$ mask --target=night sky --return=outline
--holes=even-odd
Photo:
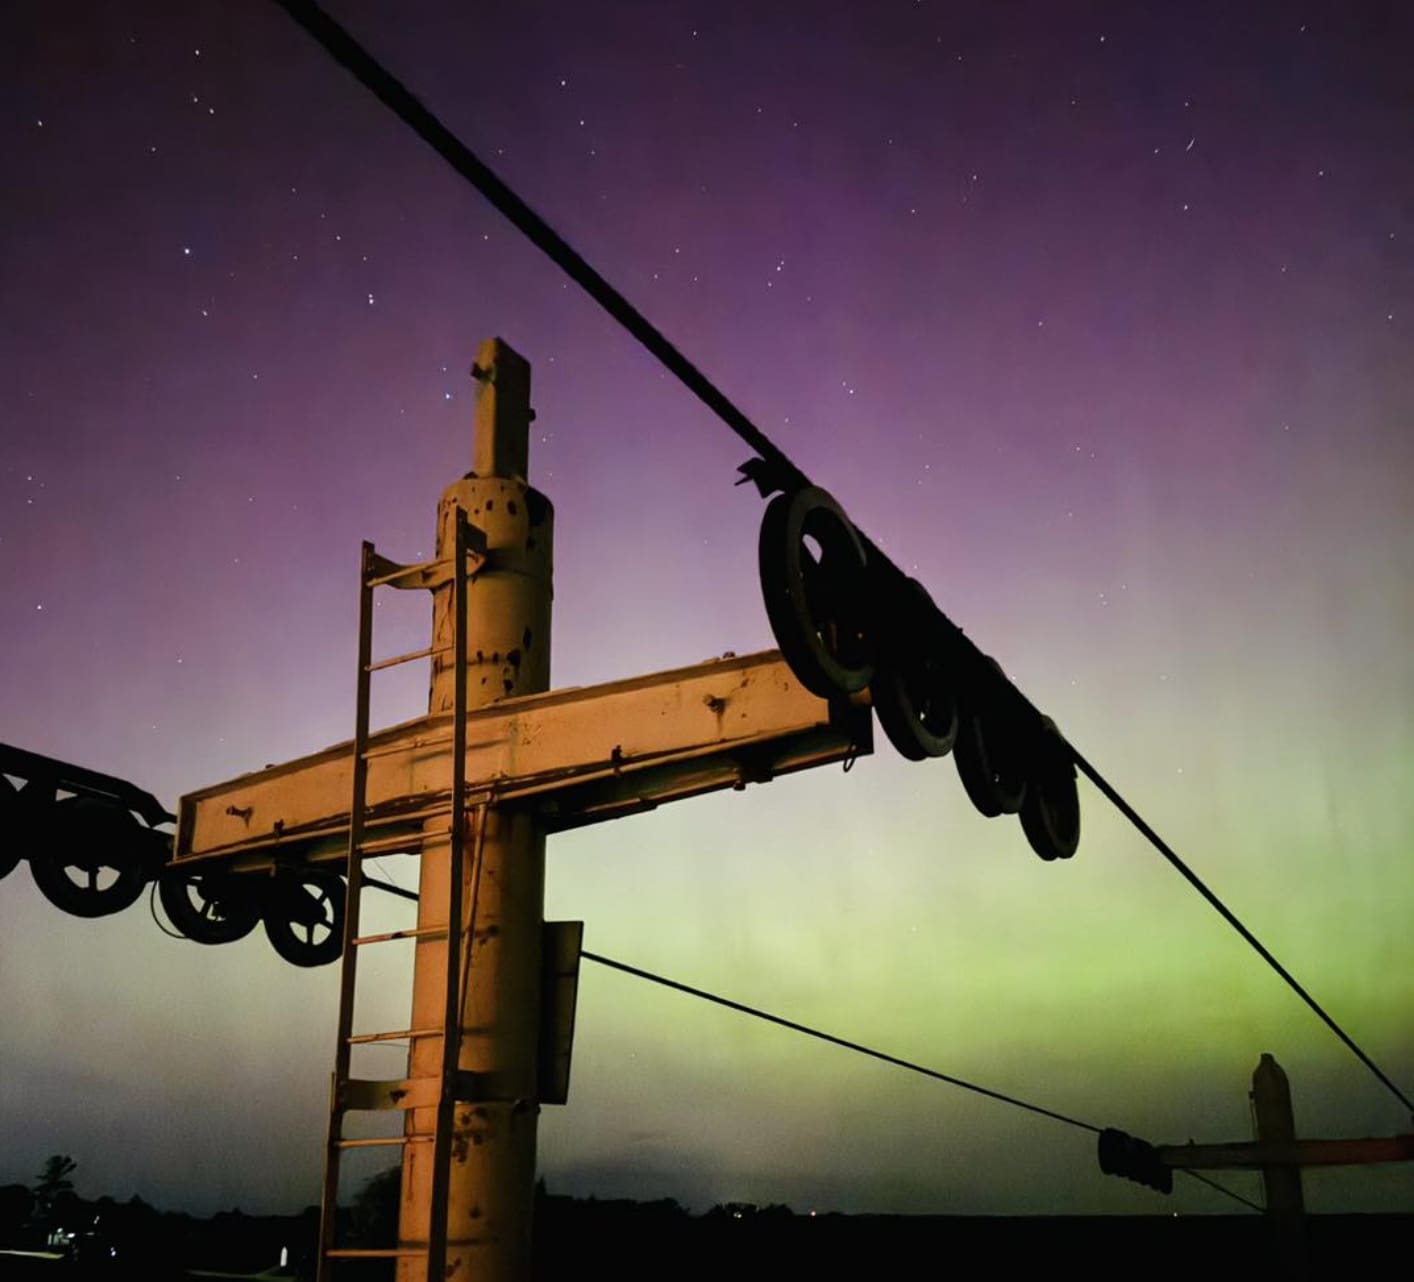
[[[450,3],[337,0],[331,11],[683,349],[1015,678],[1406,1090],[1414,1089],[1414,342],[1414,7],[1392,3]],[[165,800],[352,734],[359,540],[406,560],[428,555],[440,490],[470,466],[471,360],[479,339],[500,334],[534,364],[532,479],[557,505],[554,684],[593,683],[772,645],[756,579],[757,495],[731,483],[749,451],[272,4],[18,2],[0,17],[0,433],[0,740],[134,779]],[[948,762],[904,763],[880,736],[875,757],[551,839],[547,914],[586,920],[586,947],[1157,1143],[1250,1139],[1249,1074],[1264,1051],[1288,1069],[1303,1135],[1380,1135],[1411,1129],[1402,1108],[1085,782],[1082,850],[1070,863],[1041,864],[1012,820],[978,817]],[[31,1180],[48,1153],[74,1155],[80,1194],[138,1194],[173,1209],[290,1211],[317,1199],[338,974],[280,963],[260,933],[221,949],[164,938],[142,904],[98,922],[60,914],[19,868],[0,887],[0,1182]],[[554,1191],[893,1212],[1225,1212],[1235,1205],[1186,1178],[1169,1201],[1098,1172],[1091,1136],[586,965],[569,1106],[543,1114],[540,1165]],[[1414,1205],[1414,1166],[1308,1173],[1313,1209],[1397,1209]],[[426,599],[389,604],[378,635],[388,652],[425,645]],[[383,721],[422,713],[426,675],[412,672],[376,708]],[[409,972],[390,960],[372,982],[395,1027]]]

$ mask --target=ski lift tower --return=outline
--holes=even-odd
[[[501,340],[487,340],[477,352],[473,469],[446,490],[438,507],[436,557],[423,565],[398,565],[363,545],[356,730],[351,742],[187,795],[181,800],[173,865],[219,898],[264,873],[266,933],[288,959],[311,965],[341,955],[340,1015],[331,1098],[319,1268],[321,1282],[335,1277],[341,1259],[396,1258],[399,1281],[520,1282],[529,1276],[537,1120],[541,1104],[565,1102],[581,924],[543,921],[544,845],[548,833],[637,813],[669,801],[868,754],[873,748],[867,696],[826,698],[804,688],[777,651],[724,659],[592,687],[551,691],[549,668],[553,515],[550,501],[529,485],[530,367]],[[353,1247],[335,1237],[341,1159],[351,1148],[392,1145],[403,1155],[399,1239],[394,1248]],[[415,949],[410,1027],[355,1031],[354,999],[358,957],[365,947],[403,940]],[[363,936],[358,923],[364,858],[401,852],[421,854],[418,924],[412,929]],[[433,597],[431,645],[410,654],[374,659],[373,598],[379,588],[427,590]],[[370,680],[383,668],[427,658],[432,664],[428,716],[376,731],[369,724]],[[349,1071],[354,1047],[380,1041],[409,1044],[407,1075],[393,1080],[357,1078]],[[351,1138],[342,1124],[350,1113],[387,1108],[403,1113],[400,1135]]]

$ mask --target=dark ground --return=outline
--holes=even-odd
[[[1034,1278],[1058,1270],[1088,1278],[1179,1279],[1296,1277],[1279,1264],[1266,1222],[1259,1216],[1045,1217],[801,1216],[784,1208],[720,1207],[694,1217],[670,1201],[649,1204],[548,1197],[542,1199],[537,1227],[536,1282],[567,1278],[723,1280],[909,1278],[949,1273],[968,1278]],[[232,1211],[202,1221],[145,1210],[124,1226],[123,1204],[108,1205],[111,1237],[94,1236],[76,1263],[0,1253],[0,1282],[63,1282],[65,1278],[96,1277],[185,1282],[204,1271],[269,1276],[286,1247],[293,1267],[284,1276],[308,1276],[317,1219],[309,1213],[287,1217],[250,1217]],[[1310,1216],[1307,1223],[1310,1276],[1340,1277],[1409,1259],[1414,1215]],[[392,1274],[385,1262],[340,1265],[339,1276],[350,1282],[380,1282]]]

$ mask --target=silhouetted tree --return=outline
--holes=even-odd
[[[76,1162],[69,1156],[56,1154],[47,1158],[33,1185],[34,1203],[32,1224],[42,1240],[46,1239],[52,1230],[64,1226],[62,1221],[72,1216],[77,1206],[77,1200],[70,1177],[76,1168]]]
[[[76,1169],[77,1163],[70,1156],[57,1154],[49,1157],[37,1177],[33,1190],[36,1197],[47,1204],[53,1202],[60,1194],[73,1191],[73,1185],[69,1177]]]

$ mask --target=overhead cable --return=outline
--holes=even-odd
[[[1414,1114],[1414,1104],[1285,967],[1112,786],[1072,745],[1071,749],[1077,766],[1156,849],[1161,855],[1223,918],[1393,1094]]]
[[[795,479],[806,480],[785,455],[751,420],[543,219],[409,91],[318,6],[305,0],[275,0],[330,53],[486,198],[676,376],[754,450]]]
[[[809,478],[719,389],[542,218],[339,24],[310,0],[274,0],[330,54],[482,194],[502,214],[578,284],[765,461],[774,484],[787,487],[810,485]],[[1234,929],[1412,1114],[1414,1104],[1182,860],[1169,848],[1105,778],[1070,744],[1076,765]],[[967,663],[981,675],[992,672],[988,659],[940,609],[937,618],[948,629]],[[870,560],[886,580],[901,581],[904,573],[860,530],[859,534]],[[1032,717],[1040,718],[1040,711],[1009,679],[1001,678]]]
[[[584,959],[629,975],[787,1029],[959,1088],[1098,1135],[1104,1129],[1091,1123],[859,1043],[593,952],[583,949],[580,955]],[[1187,1171],[1203,1182],[1257,1211],[1263,1209],[1234,1191],[1196,1172]]]

